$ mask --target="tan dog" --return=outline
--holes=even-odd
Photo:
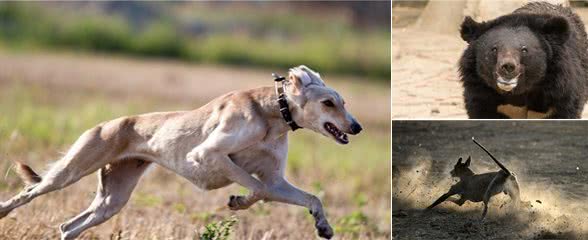
[[[287,153],[287,134],[290,128],[281,114],[276,90],[283,90],[276,84],[276,89],[268,87],[232,92],[215,99],[198,109],[190,111],[155,113],[124,117],[105,122],[84,132],[64,156],[58,161],[41,177],[26,165],[17,162],[17,170],[28,186],[20,193],[9,200],[0,204],[0,219],[12,210],[29,202],[38,196],[66,187],[87,175],[99,170],[99,183],[96,197],[87,210],[60,226],[62,239],[73,239],[87,229],[104,222],[120,211],[127,202],[139,179],[151,163],[156,163],[184,177],[200,188],[207,190],[222,188],[234,182],[248,189],[251,193],[246,196],[231,196],[228,205],[231,210],[246,209],[259,200],[282,202],[306,207],[314,217],[319,236],[330,239],[334,233],[326,218],[322,204],[318,198],[291,185],[284,177]],[[345,133],[354,134],[361,132],[361,126],[345,109],[343,100],[338,93],[324,84],[319,74],[303,65],[291,69],[283,85],[284,95],[287,100],[293,123],[331,138],[342,144],[349,143]]]

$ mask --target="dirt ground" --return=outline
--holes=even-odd
[[[466,119],[467,115],[463,103],[463,91],[457,72],[457,63],[461,54],[467,45],[458,35],[447,35],[420,31],[410,26],[418,17],[420,9],[405,7],[393,8],[392,55],[392,119]],[[588,19],[588,8],[578,8],[573,11],[579,14],[586,24]],[[588,111],[584,111],[583,118],[588,118]]]
[[[588,146],[586,142],[588,122],[579,121],[571,122],[536,121],[531,122],[479,121],[394,121],[393,126],[392,158],[393,194],[392,202],[393,218],[392,236],[396,239],[586,239],[588,235],[588,224],[585,219],[588,209],[585,204],[588,197],[588,176],[586,172],[588,165],[584,158],[588,153]],[[472,170],[477,173],[497,171],[497,167],[488,156],[471,141],[472,136],[476,138],[512,171],[516,174],[521,187],[521,197],[523,201],[529,201],[532,205],[517,209],[512,208],[508,196],[501,194],[491,199],[488,216],[483,224],[479,221],[482,211],[483,203],[468,202],[461,207],[449,202],[444,202],[430,211],[423,210],[450,188],[457,180],[450,177],[449,172],[459,157],[472,157]]]

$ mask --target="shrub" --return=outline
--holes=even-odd
[[[201,234],[199,239],[202,240],[227,240],[231,232],[233,226],[237,223],[238,219],[234,216],[229,217],[231,218],[225,219],[215,223],[211,223],[205,226],[205,231]]]

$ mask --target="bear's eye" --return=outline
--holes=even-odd
[[[528,51],[528,50],[526,46],[522,46],[521,51],[523,53],[527,53]]]

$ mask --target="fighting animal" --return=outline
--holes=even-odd
[[[480,174],[475,174],[469,167],[472,160],[469,156],[465,163],[462,163],[462,158],[460,158],[450,173],[452,177],[457,177],[461,180],[451,187],[448,192],[444,194],[426,209],[431,209],[456,194],[460,195],[459,199],[450,198],[450,201],[460,206],[467,201],[480,202],[484,202],[484,208],[481,219],[482,221],[487,214],[490,198],[502,192],[509,195],[514,204],[518,208],[520,201],[521,203],[519,185],[515,175],[510,171],[501,163],[484,147],[474,139],[471,139],[488,154],[501,169],[499,171]]]

